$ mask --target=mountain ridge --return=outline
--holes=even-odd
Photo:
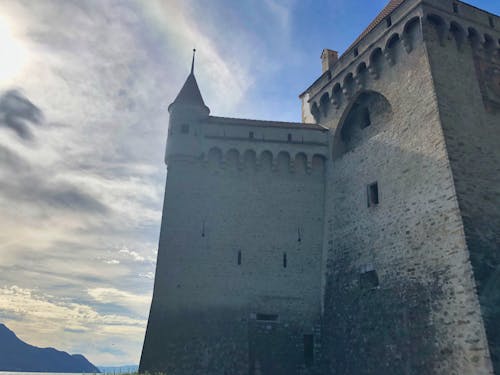
[[[0,371],[46,372],[86,373],[100,373],[99,369],[91,363],[81,354],[76,354],[72,355],[68,353],[51,347],[45,348],[41,348],[28,344],[17,337],[17,335],[3,324],[0,322]]]

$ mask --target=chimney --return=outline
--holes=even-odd
[[[333,50],[328,49],[324,49],[321,55],[322,63],[322,73],[324,73],[327,71],[332,69],[333,65],[337,62],[338,58],[338,52]]]

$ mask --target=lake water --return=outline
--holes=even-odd
[[[34,372],[6,372],[0,371],[0,375],[57,375],[77,375],[81,373],[54,373]],[[88,373],[84,375],[91,375],[91,373]]]

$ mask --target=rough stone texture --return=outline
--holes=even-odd
[[[500,263],[499,249],[500,207],[499,115],[500,111],[499,33],[489,25],[499,25],[498,18],[468,5],[447,0],[405,0],[392,10],[390,24],[380,21],[301,95],[304,121],[313,119],[320,125],[284,123],[213,117],[203,103],[179,100],[172,104],[166,158],[168,173],[153,301],[139,371],[166,371],[170,375],[206,374],[323,375],[499,375]],[[304,335],[314,335],[314,364],[306,363]],[[377,182],[379,203],[373,201],[369,186]],[[196,78],[190,76],[190,84],[197,89]]]
[[[441,120],[464,227],[488,338],[491,356],[495,369],[495,373],[500,373],[500,201],[500,57],[497,44],[486,46],[468,39],[464,32],[457,32],[439,42],[438,33],[430,30],[427,42],[438,101]],[[471,27],[476,28],[480,37],[487,33],[498,41],[500,34],[496,29],[481,27],[469,21],[461,20],[457,21],[464,31]]]

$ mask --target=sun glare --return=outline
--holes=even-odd
[[[0,85],[4,85],[13,81],[22,71],[27,61],[28,54],[21,41],[13,35],[12,29],[6,19],[0,17]]]

